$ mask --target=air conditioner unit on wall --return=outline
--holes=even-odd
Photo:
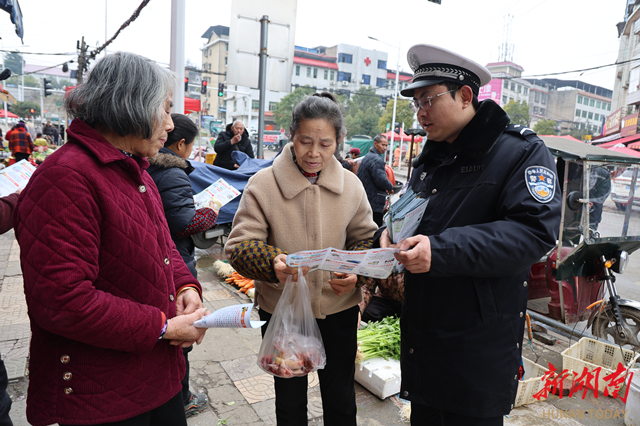
[[[341,83],[345,86],[346,86],[350,83],[348,81],[344,81]]]
[[[335,85],[335,81],[330,81],[330,85]]]

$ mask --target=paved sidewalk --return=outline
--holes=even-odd
[[[189,426],[215,426],[219,420],[227,420],[226,425],[259,426],[271,426],[276,425],[273,383],[272,377],[257,367],[256,361],[261,339],[259,329],[210,329],[201,345],[195,347],[189,356],[191,365],[191,390],[208,394],[210,404],[204,411],[188,420]],[[30,332],[22,286],[22,279],[19,263],[19,248],[12,231],[0,236],[0,348],[8,368],[11,381],[8,391],[13,401],[11,417],[16,426],[26,426],[26,392],[27,380],[25,376]],[[587,397],[584,401],[578,397],[560,399],[552,395],[547,402],[540,402],[513,410],[505,420],[505,425],[550,425],[561,424],[567,426],[594,425],[624,425],[620,415],[625,408],[619,399],[604,398],[600,393],[599,398]],[[221,247],[215,246],[207,251],[198,251],[198,271],[206,307],[211,310],[239,303],[246,303],[250,300],[214,275],[211,269],[214,260],[223,257]],[[397,398],[379,399],[356,383],[357,420],[359,426],[385,426],[401,424]],[[562,364],[560,352],[572,343],[558,335],[558,343],[552,347],[538,343],[533,345],[540,356],[539,364],[545,365],[551,361],[558,369]],[[322,410],[317,375],[309,377],[309,425],[322,425]],[[527,345],[523,343],[524,355],[532,360],[536,357]],[[468,365],[454,368],[483,368],[474,364],[471,353]],[[608,412],[611,419],[602,419]]]

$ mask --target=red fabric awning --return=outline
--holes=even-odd
[[[596,145],[597,146],[606,148],[609,147],[614,146],[618,144],[626,144],[640,140],[640,134],[637,134],[622,138]],[[634,148],[630,145],[627,145],[628,148]]]
[[[197,99],[190,98],[185,96],[184,101],[185,105],[184,106],[185,115],[186,114],[193,112],[200,112],[201,110],[201,101]]]
[[[6,111],[4,109],[0,109],[0,118],[6,118],[4,117],[13,118],[17,118],[19,117],[15,114],[9,111],[4,112]]]
[[[401,140],[406,142],[410,142],[411,140],[411,136],[404,133],[403,129],[400,129],[401,133],[400,135],[392,131],[391,130],[385,133],[381,134],[386,137],[390,142],[391,140],[391,133],[393,132],[394,143],[395,142],[397,142]],[[420,136],[415,136],[414,141],[418,143],[422,142],[422,137]]]
[[[636,151],[636,150],[625,147],[609,147],[611,148],[606,148],[613,151],[622,153],[633,156],[640,157],[640,151]]]

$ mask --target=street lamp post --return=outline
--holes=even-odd
[[[396,71],[395,82],[394,101],[392,117],[391,130],[391,139],[390,143],[388,147],[389,155],[389,166],[393,165],[392,164],[392,154],[393,150],[394,134],[393,130],[395,127],[396,112],[399,80],[399,73],[400,51],[401,53],[400,44],[396,46],[389,44],[378,39],[370,36],[368,38],[379,42],[395,48],[398,50],[397,62]]]

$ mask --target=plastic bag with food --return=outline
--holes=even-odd
[[[313,313],[310,300],[310,293],[301,269],[298,271],[298,282],[293,282],[289,275],[281,296],[269,321],[258,355],[258,365],[265,371],[275,376],[286,378],[306,375],[324,367],[326,362],[326,356],[319,328]]]

